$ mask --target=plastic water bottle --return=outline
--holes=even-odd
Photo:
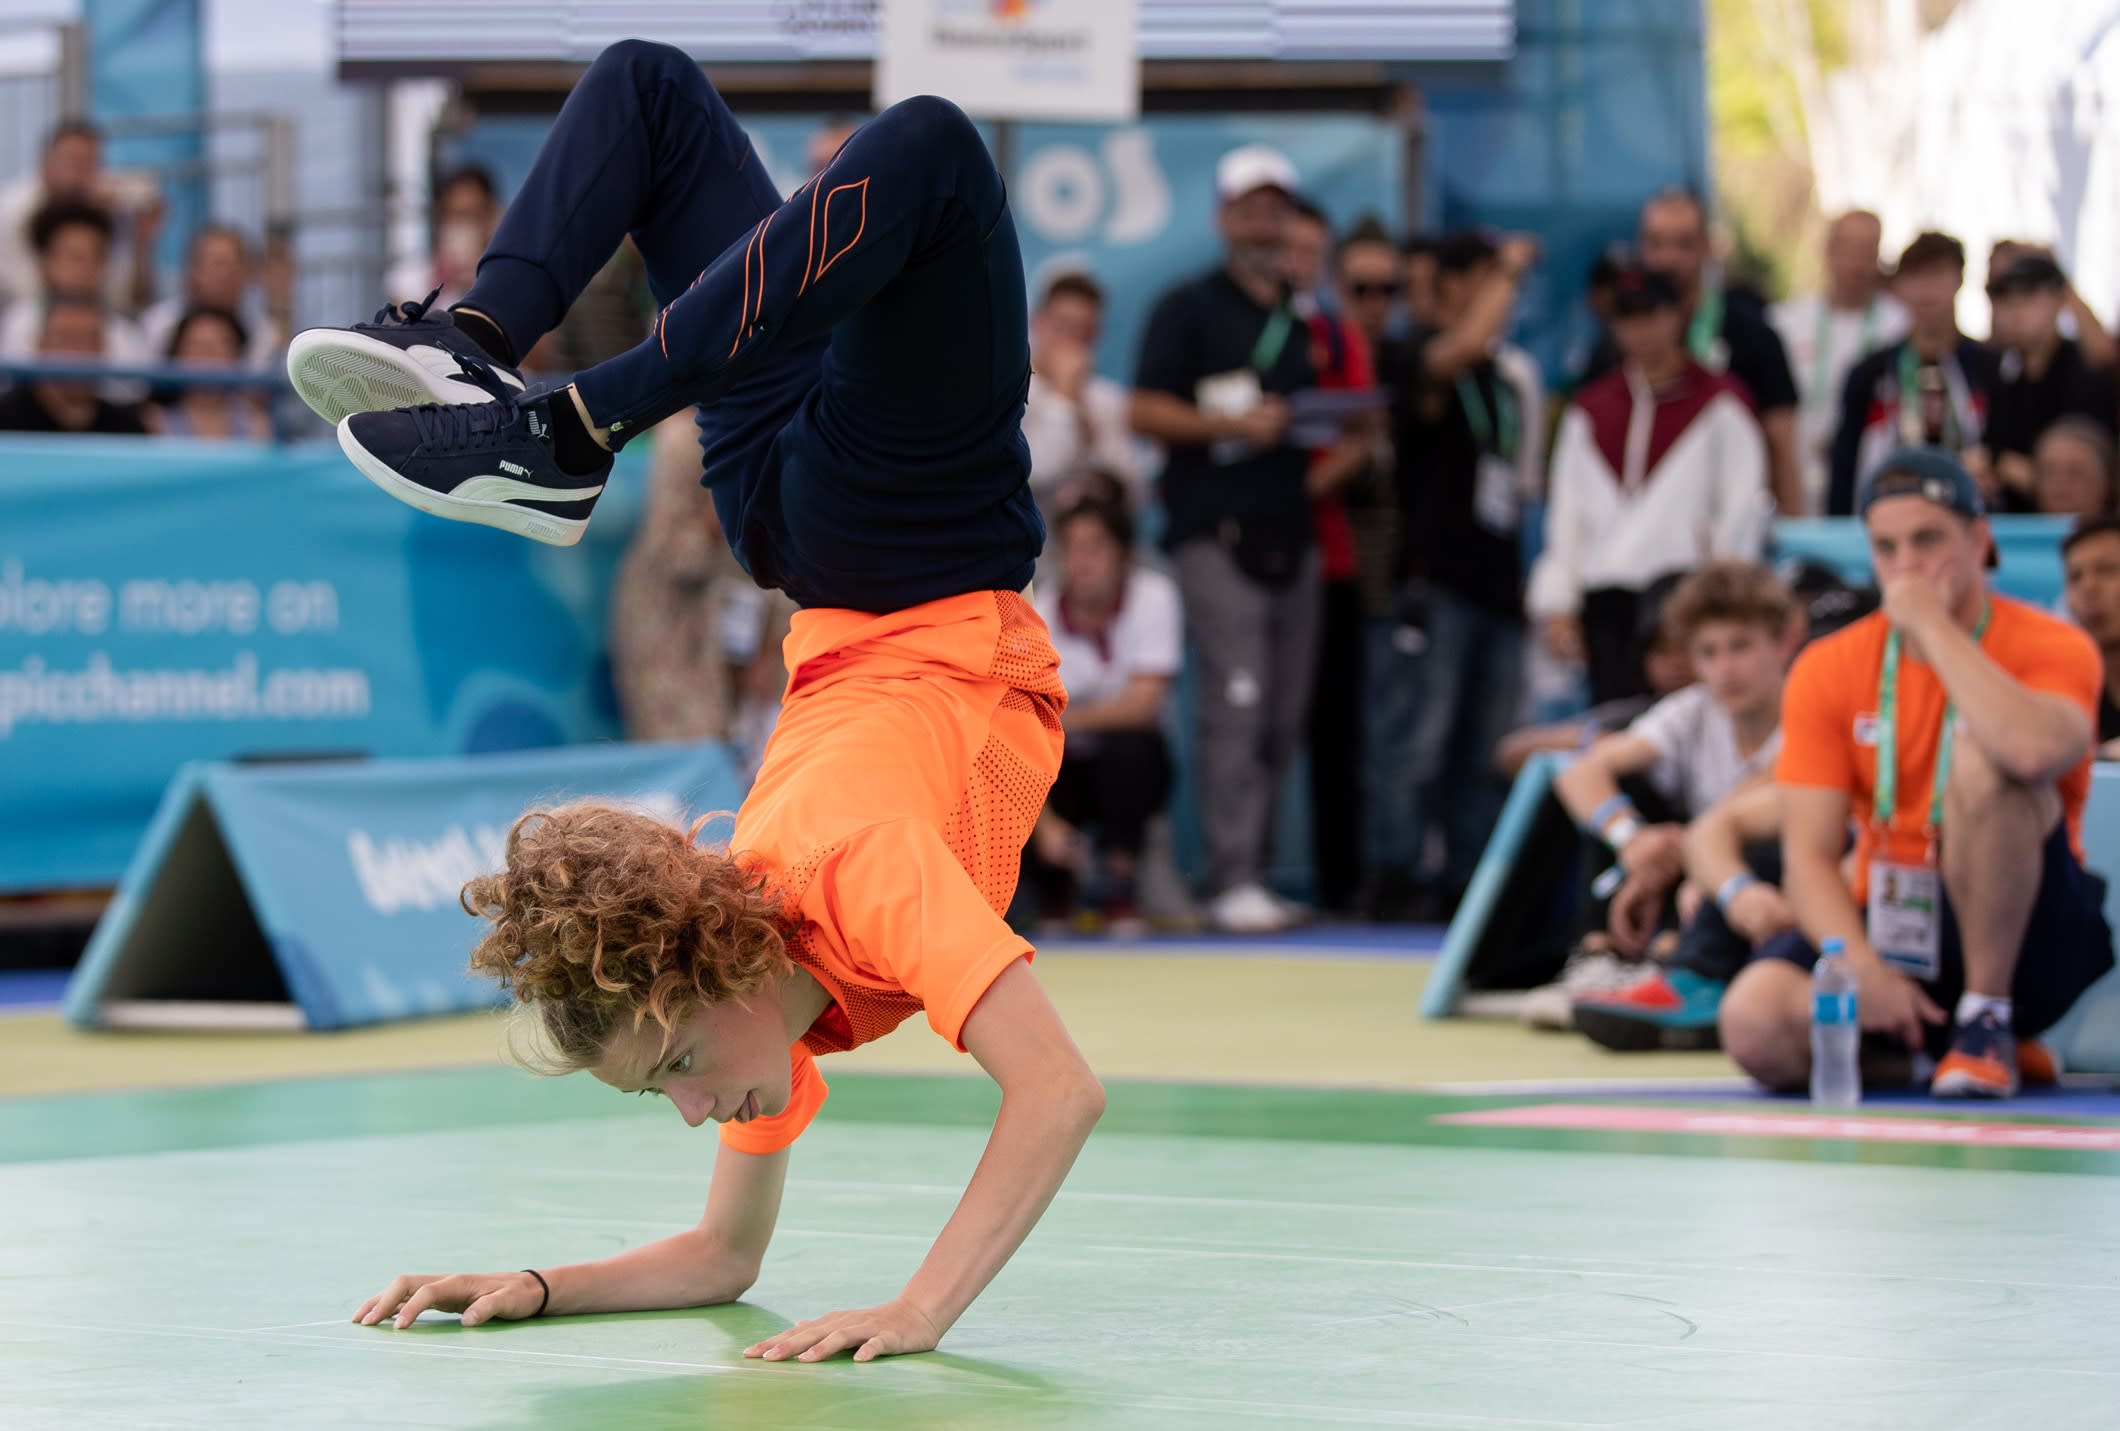
[[[1846,958],[1844,940],[1829,937],[1813,970],[1811,1098],[1814,1106],[1825,1108],[1851,1108],[1860,1101],[1860,1083],[1857,1058],[1860,1036],[1855,978]]]

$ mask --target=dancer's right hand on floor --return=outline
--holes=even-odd
[[[525,1271],[443,1275],[405,1275],[394,1278],[383,1292],[363,1303],[351,1320],[362,1325],[375,1325],[390,1317],[397,1328],[406,1328],[424,1311],[461,1312],[463,1325],[474,1326],[490,1320],[520,1320],[534,1316],[545,1299],[538,1280]]]

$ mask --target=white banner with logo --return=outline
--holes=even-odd
[[[1140,74],[1136,0],[882,0],[873,98],[878,109],[919,94],[938,94],[955,102],[969,114],[985,118],[1130,121],[1139,115]]]

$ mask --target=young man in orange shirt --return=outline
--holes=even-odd
[[[783,712],[725,851],[639,812],[587,802],[529,814],[509,834],[505,868],[465,887],[465,909],[492,922],[471,960],[522,1003],[544,1072],[585,1071],[620,1090],[668,1097],[690,1126],[720,1123],[720,1150],[700,1223],[661,1241],[594,1261],[530,1271],[398,1277],[354,1317],[406,1327],[425,1310],[461,1312],[465,1322],[728,1303],[753,1285],[777,1219],[791,1148],[827,1096],[813,1058],[877,1039],[916,1014],[982,1065],[1003,1091],[987,1152],[926,1259],[890,1303],[806,1321],[747,1350],[769,1360],[930,1350],[1015,1251],[1054,1195],[1103,1108],[1103,1092],[1028,967],[1032,948],[1004,922],[1023,846],[1060,764],[1065,696],[1047,629],[1022,594],[1042,541],[1020,425],[1029,366],[1022,264],[1001,181],[974,127],[956,107],[929,97],[896,105],[848,139],[822,175],[780,206],[749,143],[694,62],[673,48],[626,41],[603,54],[571,96],[466,297],[448,316],[402,311],[358,330],[312,330],[290,359],[298,386],[319,410],[343,409],[342,445],[377,484],[421,509],[563,545],[579,536],[618,441],[694,402],[723,529],[754,579],[795,596]],[[583,374],[573,391],[524,395],[506,357],[535,343],[629,231],[670,305],[643,347]],[[440,403],[372,412],[401,392]]]
[[[1939,1097],[2009,1097],[2020,1087],[2018,1043],[2048,1029],[2115,961],[2103,907],[2106,881],[2082,867],[2081,826],[2101,677],[2097,650],[2082,631],[2029,605],[1990,593],[1982,572],[1993,543],[1978,486],[1956,459],[1937,449],[1909,449],[1890,456],[1863,481],[1858,495],[1884,608],[1810,647],[1798,660],[1785,690],[1779,766],[1785,889],[1799,928],[1769,942],[1733,984],[1719,1009],[1723,1045],[1748,1073],[1774,1088],[1800,1088],[1809,1077],[1809,972],[1820,940],[1842,938],[1858,981],[1858,1015],[1866,1033],[1939,1057],[1931,1089]],[[1841,870],[1851,820],[1857,831],[1849,881]]]

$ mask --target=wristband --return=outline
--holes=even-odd
[[[1584,826],[1586,831],[1594,835],[1599,835],[1607,822],[1618,814],[1635,814],[1635,806],[1630,797],[1623,793],[1618,793],[1603,801],[1593,809]]]
[[[1643,828],[1642,821],[1630,810],[1614,822],[1604,837],[1609,847],[1616,854],[1621,852]]]
[[[1729,877],[1718,889],[1714,899],[1718,907],[1727,915],[1731,903],[1739,893],[1758,882],[1758,877],[1749,871],[1741,871]]]
[[[531,1320],[541,1316],[549,1305],[550,1295],[549,1284],[542,1274],[533,1269],[522,1269],[537,1280],[542,1290],[542,1295],[539,1307],[531,1315]]]

